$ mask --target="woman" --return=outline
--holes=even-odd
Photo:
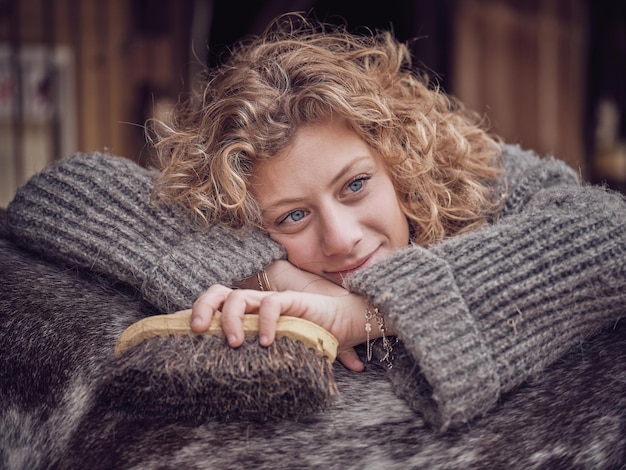
[[[208,327],[213,311],[222,309],[224,328],[234,347],[244,341],[240,318],[247,311],[261,310],[261,344],[272,343],[276,318],[282,313],[307,317],[331,330],[345,347],[366,341],[365,312],[376,312],[363,299],[338,289],[352,272],[386,258],[410,242],[426,245],[481,225],[494,213],[503,191],[497,181],[500,147],[476,125],[476,119],[441,93],[429,90],[424,79],[411,73],[409,51],[386,33],[370,37],[349,35],[343,30],[294,24],[288,16],[269,28],[264,36],[237,48],[226,65],[210,74],[201,102],[191,105],[173,125],[163,125],[155,143],[160,152],[163,173],[157,187],[164,198],[182,203],[208,225],[217,222],[243,227],[258,226],[286,249],[290,263],[319,277],[315,279],[290,266],[269,266],[271,285],[277,290],[303,291],[302,285],[319,280],[307,290],[319,293],[335,292],[334,300],[308,297],[307,314],[285,307],[304,298],[294,294],[272,295],[213,287],[194,304],[192,328],[201,333]],[[363,366],[351,349],[340,353],[339,358],[350,369],[360,370]]]
[[[163,204],[153,207],[144,196],[152,187],[154,175],[127,162],[97,154],[75,158],[45,171],[22,188],[9,208],[10,227],[23,241],[36,241],[47,254],[101,271],[138,287],[146,298],[165,311],[193,307],[192,329],[203,332],[217,308],[222,311],[224,330],[232,346],[242,343],[241,315],[258,311],[261,315],[260,342],[270,344],[278,315],[301,316],[322,325],[339,339],[341,363],[358,372],[364,366],[352,347],[366,342],[366,358],[373,354],[387,365],[395,391],[438,429],[457,426],[493,407],[500,395],[552,363],[573,345],[620,318],[626,304],[624,257],[626,250],[626,205],[620,195],[581,185],[575,172],[555,159],[541,159],[516,147],[495,142],[470,112],[411,72],[407,50],[387,33],[359,36],[289,17],[278,20],[262,37],[236,48],[227,62],[209,74],[201,101],[188,103],[172,123],[159,125],[153,138],[163,165],[154,193]],[[181,207],[192,217],[180,218]]]

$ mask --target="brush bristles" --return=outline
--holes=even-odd
[[[106,404],[140,414],[201,422],[207,419],[264,421],[272,419],[296,419],[329,408],[337,389],[330,361],[298,341],[285,337],[277,338],[270,347],[260,347],[257,336],[247,338],[242,346],[236,349],[229,346],[224,337],[212,335],[200,336],[181,335],[151,338],[132,348],[114,360],[105,376],[105,384],[102,388]]]

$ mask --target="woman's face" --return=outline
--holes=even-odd
[[[257,165],[254,170],[252,191],[263,211],[264,227],[273,239],[285,247],[291,263],[305,270],[322,276],[340,285],[345,277],[388,256],[398,249],[408,244],[409,232],[408,223],[399,203],[393,184],[382,158],[342,121],[334,121],[327,124],[312,125],[300,129],[292,145],[272,158]]]

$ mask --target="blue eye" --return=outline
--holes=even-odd
[[[361,190],[363,186],[364,182],[362,177],[351,182],[350,182],[348,186],[349,190],[353,192],[357,192]]]
[[[307,215],[307,211],[304,209],[296,209],[282,216],[281,218],[277,220],[276,225],[282,225],[284,224],[289,225],[297,223],[303,220]]]
[[[286,217],[292,220],[290,221],[297,222],[301,220],[305,217],[305,213],[304,210],[298,209],[300,210],[295,210],[291,212]]]
[[[294,211],[292,211],[288,214],[278,221],[278,225],[281,225],[286,222],[288,223],[295,222],[299,222],[303,219],[306,214],[306,212],[302,209],[297,209]]]

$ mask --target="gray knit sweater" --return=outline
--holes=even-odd
[[[604,327],[614,324],[626,310],[626,204],[620,195],[595,187],[581,185],[575,172],[558,160],[540,158],[515,146],[503,146],[508,192],[507,200],[495,222],[475,232],[450,238],[429,248],[411,246],[350,278],[346,287],[367,297],[387,315],[402,341],[395,348],[395,363],[389,374],[397,394],[439,430],[457,426],[495,406],[500,396],[560,358],[567,350]],[[286,256],[283,249],[259,231],[241,235],[216,226],[201,233],[185,223],[173,210],[152,206],[148,200],[155,174],[124,159],[95,153],[75,156],[46,169],[20,189],[8,211],[9,228],[20,243],[37,246],[46,255],[105,274],[135,286],[144,297],[164,312],[189,307],[198,294],[215,282],[229,284],[248,277],[273,260]]]

